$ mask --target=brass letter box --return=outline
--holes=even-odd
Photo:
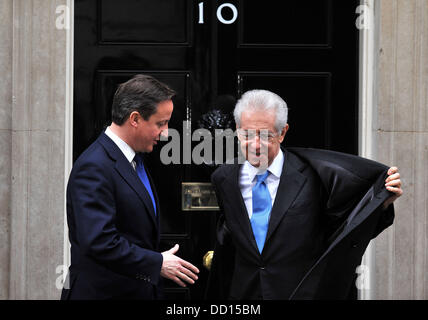
[[[205,183],[187,182],[182,184],[182,210],[187,211],[215,211],[219,210],[219,209],[214,189],[211,183]]]

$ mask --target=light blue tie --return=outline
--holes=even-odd
[[[143,162],[143,156],[140,154],[136,154],[135,158],[134,156],[134,160],[136,163],[136,170],[139,177],[148,192],[150,196],[152,201],[155,214],[156,214],[156,206],[154,197],[150,184]]]
[[[268,227],[269,217],[272,205],[269,191],[266,185],[265,180],[269,174],[268,170],[267,172],[261,175],[257,175],[257,181],[256,185],[252,189],[252,208],[253,208],[251,220],[251,224],[254,236],[256,240],[259,251],[261,253],[263,249],[266,238]]]

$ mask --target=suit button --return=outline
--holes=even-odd
[[[260,270],[265,270],[265,268],[266,267],[262,266],[261,265]]]
[[[357,243],[353,243],[352,246],[352,248],[357,248],[358,246],[358,244]]]

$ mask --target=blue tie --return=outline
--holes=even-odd
[[[269,217],[272,205],[269,191],[264,181],[269,174],[268,170],[267,172],[261,175],[257,175],[257,181],[256,185],[252,189],[252,204],[253,210],[251,220],[251,224],[254,236],[256,240],[259,251],[261,253],[263,249],[265,241],[268,228]]]
[[[150,184],[145,168],[143,162],[143,155],[141,154],[136,154],[135,158],[134,156],[134,160],[136,163],[136,171],[140,179],[148,192],[150,196],[152,201],[155,214],[156,214],[156,206],[154,197]]]

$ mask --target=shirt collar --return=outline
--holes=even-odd
[[[267,169],[272,175],[279,179],[281,177],[283,166],[284,160],[284,156],[282,151],[281,148],[271,164]],[[244,165],[244,169],[248,174],[250,181],[253,181],[256,175],[258,175],[262,174],[267,170],[261,170],[258,168],[253,166],[247,161],[245,161]]]
[[[136,153],[135,152],[129,145],[115,134],[110,128],[111,127],[107,127],[105,133],[108,137],[112,139],[113,141],[119,148],[125,156],[130,163],[132,162],[134,158]]]
[[[280,149],[277,155],[270,166],[269,165],[268,169],[275,177],[280,178],[282,173],[284,160],[284,156],[282,150]]]

